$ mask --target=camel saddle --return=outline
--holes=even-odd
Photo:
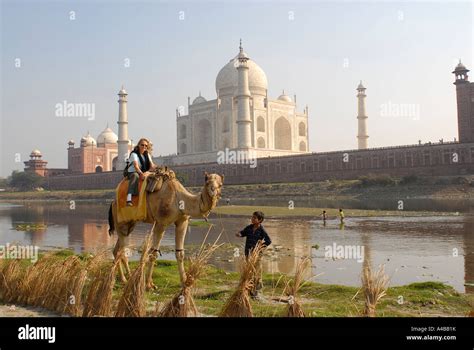
[[[175,172],[167,167],[168,166],[161,166],[163,167],[158,167],[156,171],[146,177],[146,191],[149,192],[154,192],[159,191],[162,187],[163,183],[168,180],[176,178]]]

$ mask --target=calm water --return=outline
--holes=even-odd
[[[337,220],[328,220],[325,226],[320,220],[298,219],[266,219],[264,225],[273,241],[273,250],[265,257],[264,266],[267,271],[293,273],[299,258],[303,256],[312,256],[312,268],[307,277],[319,282],[359,286],[362,264],[355,259],[325,257],[326,247],[343,246],[364,247],[365,257],[370,257],[374,265],[385,264],[386,271],[391,277],[391,286],[430,280],[445,282],[462,292],[474,292],[474,215],[462,214],[455,216],[403,217],[391,218],[346,218],[346,222],[342,227]],[[107,204],[94,202],[77,202],[74,210],[70,209],[69,202],[31,202],[20,205],[16,204],[0,203],[0,245],[15,243],[36,245],[45,250],[62,247],[72,248],[77,252],[94,251],[98,248],[114,246],[116,236],[111,238],[107,234]],[[243,247],[244,240],[235,236],[236,232],[248,224],[248,218],[223,218],[215,216],[209,220],[214,224],[209,240],[213,239],[223,230],[221,241]],[[212,263],[227,270],[237,270],[237,263],[233,257],[235,246],[230,246],[215,253]],[[208,227],[191,226],[185,242],[189,245],[201,244]],[[131,246],[139,247],[151,225],[140,224],[131,235]],[[38,223],[47,225],[47,230],[32,232],[14,230],[17,224]],[[169,226],[161,246],[170,247],[174,245],[174,228]],[[174,259],[174,253],[165,253],[163,258]],[[318,250],[312,247],[318,245]]]

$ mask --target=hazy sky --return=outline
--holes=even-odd
[[[410,144],[457,138],[457,119],[454,78],[451,73],[458,57],[473,71],[473,11],[471,2],[241,2],[63,1],[47,2],[3,1],[1,7],[1,123],[0,176],[9,175],[13,169],[21,170],[32,149],[40,148],[49,167],[67,167],[67,140],[74,139],[77,143],[89,130],[95,138],[109,124],[117,134],[117,93],[123,83],[129,94],[129,136],[136,142],[143,135],[152,139],[156,155],[176,152],[175,108],[187,104],[187,96],[196,97],[200,90],[207,99],[215,99],[215,78],[218,72],[237,52],[240,37],[247,53],[267,74],[270,98],[277,98],[283,88],[290,95],[297,94],[298,111],[309,105],[309,144],[311,152],[357,148],[357,109],[356,88],[361,78],[367,89],[369,147]],[[56,117],[55,105],[63,102],[95,104],[95,120],[84,117]],[[399,107],[409,107],[411,115],[396,113]]]

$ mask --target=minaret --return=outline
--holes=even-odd
[[[469,82],[468,75],[469,70],[459,61],[459,64],[457,65],[452,73],[455,74],[455,80],[457,100],[458,124],[458,138],[459,142],[474,142],[474,108],[472,104],[474,100],[474,91],[472,83]]]
[[[365,92],[366,88],[362,84],[361,80],[357,88],[358,94],[357,93],[358,103],[358,117],[357,115],[358,123],[358,133],[357,137],[358,141],[358,149],[368,149],[368,144],[367,123],[368,118],[366,114],[365,98],[366,96]]]
[[[126,164],[126,160],[128,157],[128,147],[129,143],[128,134],[128,124],[127,101],[127,93],[123,86],[122,87],[118,94],[119,98],[118,102],[119,104],[119,119],[117,123],[118,125],[118,156],[116,170],[121,171],[125,168]]]
[[[247,63],[248,59],[247,55],[243,52],[242,43],[240,40],[237,71],[238,69],[238,82],[237,103],[237,118],[238,148],[244,148],[246,149],[251,147],[251,128],[250,105],[250,95],[248,75],[249,68]]]

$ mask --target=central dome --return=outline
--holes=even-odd
[[[238,72],[237,68],[238,64],[238,55],[237,55],[227,63],[218,73],[215,84],[216,86],[216,91],[219,96],[233,94],[238,85]],[[249,68],[249,87],[251,92],[258,92],[255,90],[259,90],[264,93],[262,90],[267,90],[268,84],[266,74],[252,59],[248,59],[247,63]]]
[[[105,128],[99,135],[97,138],[97,143],[100,144],[116,144],[118,139],[118,136],[108,127]]]

